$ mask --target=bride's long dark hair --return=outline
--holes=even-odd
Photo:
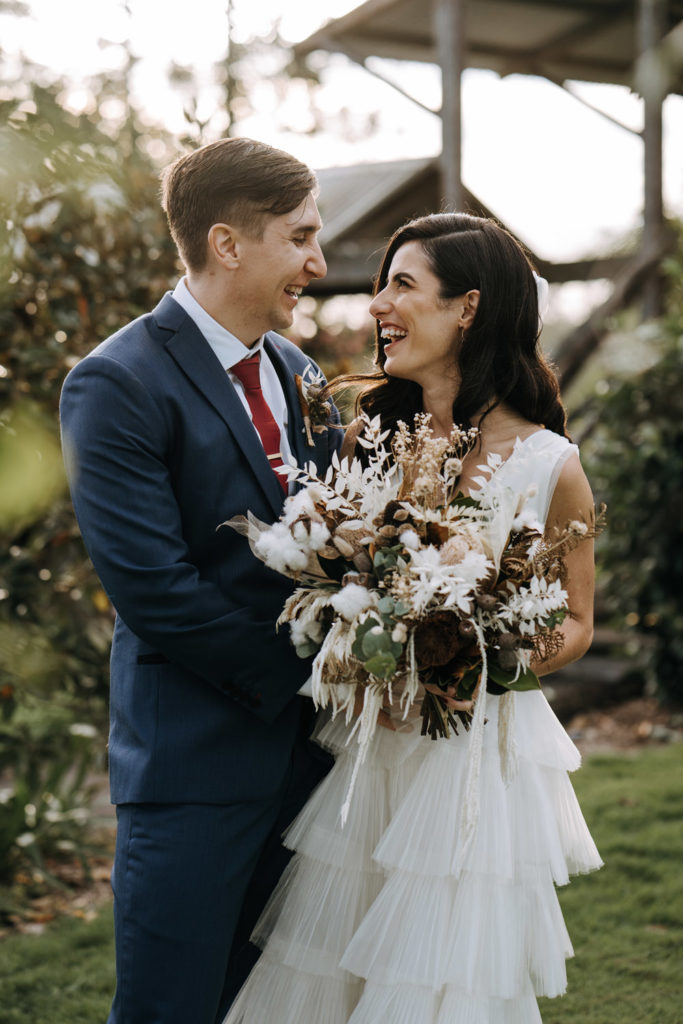
[[[447,301],[475,288],[481,293],[474,320],[462,339],[458,359],[460,383],[453,407],[453,423],[469,427],[473,416],[504,402],[529,421],[541,424],[559,435],[566,436],[566,413],[560,400],[558,379],[540,350],[538,299],[532,265],[512,235],[490,220],[465,214],[439,213],[412,220],[396,231],[388,244],[374,288],[375,295],[385,288],[395,252],[407,242],[419,241],[432,271],[441,281],[441,297]],[[356,399],[356,412],[380,416],[384,428],[393,432],[399,419],[412,424],[415,414],[422,411],[422,388],[414,382],[389,376],[384,370],[385,353],[377,324],[373,373],[344,375],[329,384],[330,394],[354,384],[365,384]]]

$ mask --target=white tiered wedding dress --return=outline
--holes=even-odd
[[[466,840],[464,822],[473,777],[470,770],[472,731],[434,742],[420,736],[418,722],[408,731],[377,730],[355,784],[348,819],[342,828],[340,815],[356,757],[355,738],[347,747],[348,729],[342,718],[322,724],[316,739],[337,754],[336,763],[286,834],[286,844],[296,852],[251,937],[264,951],[223,1024],[538,1024],[541,1020],[535,996],[557,996],[566,990],[565,959],[573,953],[554,888],[572,875],[597,869],[602,863],[582,815],[567,773],[580,767],[580,755],[539,690],[500,697],[487,693],[480,765],[476,779],[478,812],[474,834]],[[559,436],[543,429],[519,444],[494,476],[496,485],[509,484],[521,492],[533,483],[538,490],[530,503],[543,523],[563,460],[577,448]],[[501,731],[509,731],[504,743],[514,751],[514,772],[502,767],[498,714],[507,700]]]

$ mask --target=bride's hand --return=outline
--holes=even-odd
[[[473,706],[472,700],[459,700],[455,699],[456,687],[452,685],[443,690],[437,684],[425,684],[425,689],[440,698],[445,705],[452,710],[459,711],[471,711]]]

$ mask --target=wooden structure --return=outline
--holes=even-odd
[[[467,67],[487,68],[503,76],[514,73],[542,76],[572,93],[572,80],[625,84],[639,92],[645,100],[644,138],[644,222],[641,249],[631,264],[621,268],[618,293],[632,299],[634,290],[645,295],[644,315],[655,315],[661,308],[661,289],[656,266],[667,246],[662,205],[662,102],[668,92],[683,93],[683,54],[680,45],[683,0],[368,0],[342,18],[333,20],[295,47],[299,57],[320,49],[343,53],[377,76],[379,71],[367,63],[373,57],[436,63],[441,67],[443,100],[440,112],[442,123],[442,152],[436,167],[430,160],[413,173],[437,176],[424,194],[429,195],[431,210],[444,206],[485,211],[481,202],[464,188],[461,178],[461,72]],[[349,186],[346,196],[352,196],[345,230],[330,225],[327,248],[333,270],[340,271],[350,254],[347,243],[353,237],[363,242],[364,223],[360,218],[351,223],[350,215],[361,197]],[[585,263],[553,267],[535,259],[549,280],[585,279]],[[426,208],[405,210],[406,202],[395,202],[393,224],[389,215],[386,231],[374,237],[375,248],[407,216],[423,213]],[[377,165],[385,175],[382,185],[385,196],[400,188],[401,175],[409,174],[404,160],[392,172],[391,165]],[[332,272],[327,291],[359,290],[350,273],[348,277]],[[373,213],[382,221],[380,187],[372,186],[378,200]],[[599,314],[594,315],[590,339],[600,338]],[[590,276],[612,275],[603,260]],[[570,375],[575,363],[567,356],[565,372]],[[583,359],[587,345],[579,346]],[[569,352],[579,351],[570,343]]]

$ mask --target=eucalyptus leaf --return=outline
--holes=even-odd
[[[383,631],[378,633],[370,631],[365,634],[362,641],[362,648],[365,658],[371,657],[376,654],[383,653],[390,653],[392,642],[389,634]]]
[[[389,653],[383,652],[375,655],[367,660],[364,665],[366,671],[379,678],[389,678],[395,673],[397,666],[396,659]]]
[[[295,649],[297,656],[303,659],[315,655],[320,648],[320,645],[312,641],[296,645]]]

